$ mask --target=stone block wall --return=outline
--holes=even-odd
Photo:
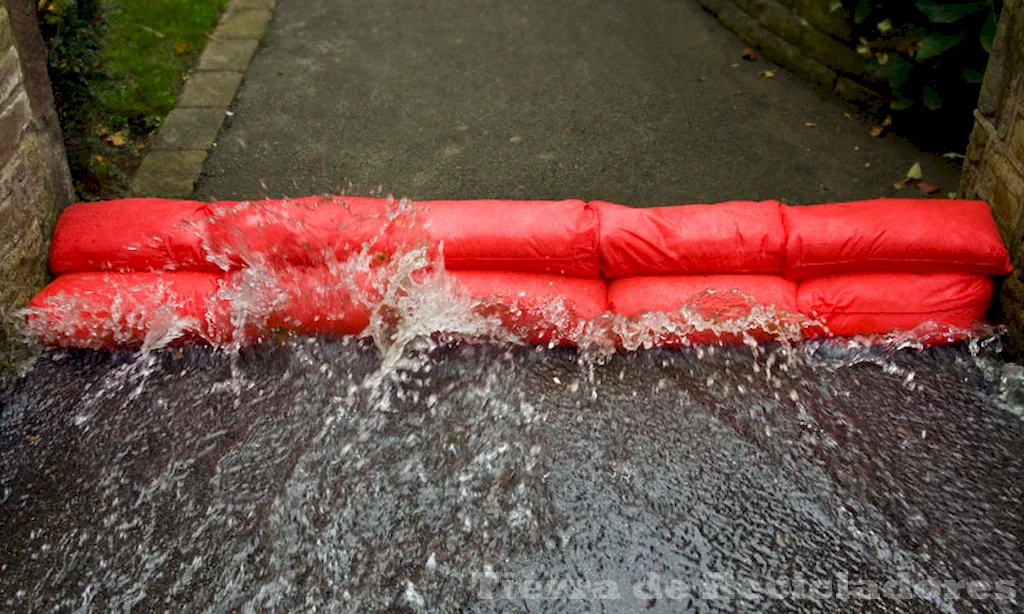
[[[1015,270],[1002,286],[998,303],[1001,317],[1011,329],[1006,348],[1018,359],[1024,358],[1024,239],[1024,111],[1024,0],[1006,0],[975,115],[975,125],[970,139],[960,191],[967,197],[984,200],[989,203],[1012,257]]]
[[[699,0],[700,4],[733,32],[761,50],[764,56],[806,79],[832,90],[845,99],[862,104],[881,106],[884,100],[883,96],[862,79],[865,61],[850,45],[851,27],[843,10],[831,11],[826,0]]]
[[[53,105],[52,92],[46,71],[46,51],[35,20],[35,0],[1,0],[0,5],[0,377],[24,354],[12,321],[12,313],[25,305],[28,300],[48,279],[47,258],[49,243],[57,217],[62,209],[75,198],[60,130]]]

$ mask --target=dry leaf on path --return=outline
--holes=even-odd
[[[107,137],[107,141],[112,145],[116,147],[122,147],[126,144],[127,140],[122,130],[112,134]]]
[[[940,191],[940,187],[938,185],[925,181],[919,181],[914,184],[916,189],[923,194],[928,195],[932,195],[937,193]]]
[[[870,130],[870,135],[874,138],[878,138],[884,134],[885,128],[880,125],[875,125]]]
[[[805,122],[805,127],[812,128],[816,127],[816,123],[812,122]]]
[[[919,163],[915,163],[908,171],[905,178],[912,180],[921,180],[923,176],[921,165]]]
[[[758,73],[760,77],[761,76],[765,78],[773,78],[775,75],[775,71],[763,70]]]
[[[180,41],[174,46],[174,51],[175,55],[181,55],[188,51],[190,47],[190,43],[187,41]]]

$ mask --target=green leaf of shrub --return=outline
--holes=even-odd
[[[976,84],[982,83],[984,76],[984,72],[979,70],[971,69],[964,69],[962,74],[965,81],[969,83]]]
[[[869,0],[860,0],[854,10],[854,22],[857,24],[862,24],[870,16],[872,9]]]
[[[919,42],[915,58],[918,62],[935,57],[951,49],[961,43],[965,35],[964,31],[954,35],[946,35],[936,32],[927,36]]]
[[[988,6],[988,2],[974,2],[951,4],[941,3],[934,0],[918,0],[915,5],[927,18],[931,23],[953,23],[970,15],[980,11]]]
[[[913,64],[909,59],[901,55],[895,54],[889,54],[889,59],[887,63],[883,65],[874,60],[866,65],[865,71],[870,74],[889,83],[892,89],[896,90],[907,81]]]
[[[927,108],[933,111],[938,110],[942,105],[942,100],[938,92],[930,86],[925,86],[922,91],[922,100]]]
[[[914,105],[915,103],[914,99],[906,97],[898,92],[893,93],[897,97],[890,104],[890,109],[896,111],[900,111],[908,109]]]
[[[991,53],[997,29],[997,17],[995,11],[992,10],[981,31],[980,39],[982,45],[986,52]]]

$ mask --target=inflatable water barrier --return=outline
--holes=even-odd
[[[792,207],[772,200],[637,209],[607,202],[498,200],[398,202],[381,198],[319,196],[293,199],[206,203],[179,200],[135,199],[74,204],[59,217],[49,260],[55,280],[32,299],[24,317],[29,334],[48,345],[102,349],[143,345],[181,339],[216,344],[257,342],[280,331],[317,335],[358,335],[414,315],[430,301],[434,311],[418,325],[442,332],[473,332],[472,327],[447,331],[446,326],[467,314],[508,331],[511,337],[535,343],[570,345],[597,338],[620,347],[864,335],[916,330],[945,331],[928,342],[950,341],[983,319],[993,296],[993,277],[1010,273],[1010,259],[986,203],[974,201],[892,199]]]

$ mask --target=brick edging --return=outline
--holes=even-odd
[[[203,51],[196,66],[190,73],[174,108],[166,117],[133,179],[133,194],[169,198],[185,198],[191,195],[210,150],[214,147],[225,117],[270,21],[277,0],[232,0]]]

